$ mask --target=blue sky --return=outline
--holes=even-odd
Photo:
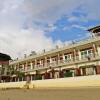
[[[90,27],[91,28],[95,26],[100,25],[100,21],[99,17],[98,19],[84,19],[87,17],[88,13],[85,13],[87,12],[81,10],[81,7],[79,7],[80,11],[77,9],[73,10],[72,15],[68,17],[68,16],[67,14],[63,16],[58,20],[56,21],[55,26],[57,27],[54,31],[50,32],[50,34],[48,35],[52,36],[53,40],[56,41],[54,40],[59,40],[59,39],[64,42],[64,41],[68,40],[67,41],[83,38],[86,38],[90,36],[88,35],[92,35],[87,31]],[[97,10],[95,13],[99,13]]]
[[[56,25],[57,29],[53,30],[55,31],[50,32],[49,36],[53,36],[52,37],[55,42],[55,40],[59,40],[59,39],[64,42],[64,41],[69,40],[73,40],[82,38],[86,38],[91,34],[86,30],[93,27],[97,25],[100,25],[100,20],[92,20],[85,22],[68,22],[67,19],[63,18],[58,21],[57,22],[55,25]]]
[[[6,53],[10,55],[14,58],[18,57],[22,57],[25,54],[30,54],[31,51],[35,51],[39,53],[43,51],[43,49],[50,50],[56,46],[58,44],[60,48],[63,44],[67,44],[73,40],[81,39],[89,37],[91,35],[86,30],[97,25],[100,25],[100,11],[99,13],[100,5],[100,0],[4,0],[0,0],[0,48],[1,48],[0,52]]]

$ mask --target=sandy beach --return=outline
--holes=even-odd
[[[0,90],[0,100],[99,100],[100,98],[100,88],[96,87],[97,88],[69,88],[63,89],[65,88],[59,89],[38,89],[28,90],[24,89],[16,90],[18,89],[10,90]]]

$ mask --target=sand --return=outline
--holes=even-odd
[[[100,100],[100,86],[99,88],[97,87],[95,88],[69,88],[63,89],[65,88],[59,89],[36,89],[30,90],[22,89],[16,90],[18,89],[8,90],[0,90],[0,100]]]

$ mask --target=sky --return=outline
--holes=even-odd
[[[89,28],[93,27],[97,25],[100,25],[100,10],[99,12],[100,6],[100,0],[0,0],[0,52],[3,53],[9,54],[12,58],[23,57],[24,54],[29,54],[33,51],[37,51],[35,52],[40,53],[45,49],[46,51],[54,49],[57,44],[60,47],[64,45],[68,45],[71,41],[86,38],[90,36],[90,33],[86,30]]]

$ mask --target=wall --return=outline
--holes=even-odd
[[[44,80],[40,80],[32,81],[29,86],[29,88],[52,88],[50,87],[54,88],[67,87],[77,87],[92,86],[100,86],[100,75],[93,75],[89,76],[85,76],[75,77],[66,78],[54,79]],[[25,83],[25,81],[23,82],[16,82],[4,83],[0,83],[0,88],[25,88],[26,81]]]

